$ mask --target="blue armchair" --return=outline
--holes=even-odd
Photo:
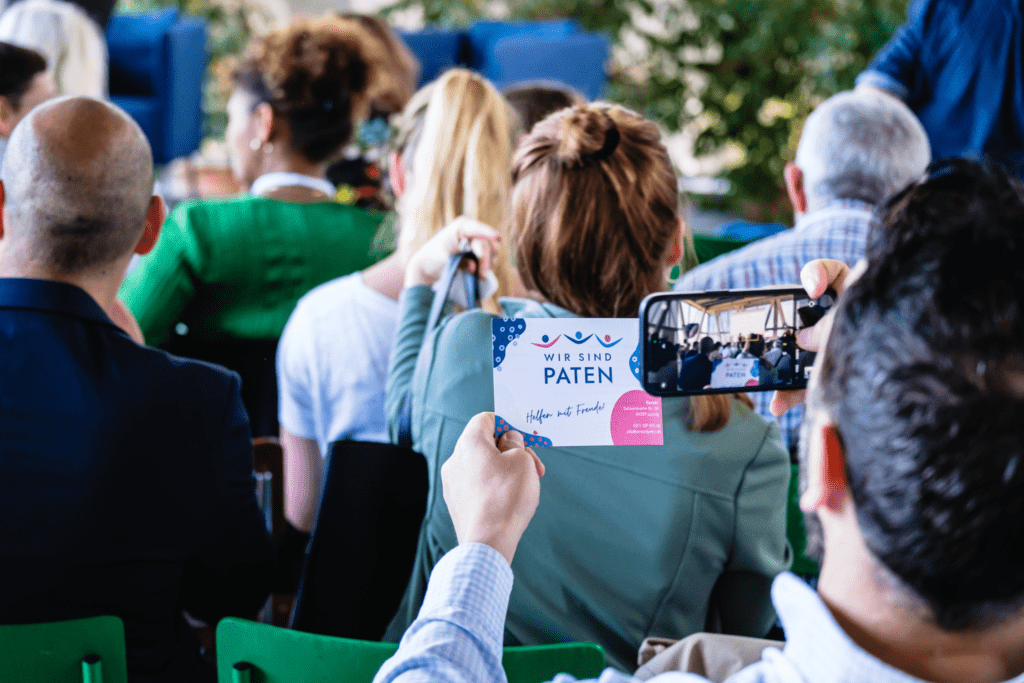
[[[428,28],[420,31],[398,31],[399,35],[420,62],[420,86],[434,80],[448,69],[462,64],[465,47],[465,31],[434,28]]]
[[[464,31],[441,30],[432,28],[415,32],[402,32],[401,36],[422,64],[421,84],[430,81],[452,66],[464,66],[479,71],[501,89],[526,81],[559,81],[582,91],[590,100],[602,97],[607,78],[606,65],[610,50],[609,40],[605,35],[585,32],[577,21],[567,19],[541,22],[518,22],[484,21],[476,23]]]
[[[203,121],[202,103],[203,83],[208,61],[204,20],[180,15],[176,9],[167,9],[140,15],[117,15],[111,18],[106,33],[109,55],[110,85],[110,100],[130,114],[138,123],[149,139],[156,163],[165,163],[175,158],[188,155],[198,149],[202,137]]]
[[[608,39],[603,34],[579,33],[559,38],[551,38],[531,36],[506,36],[495,41],[488,60],[483,69],[483,73],[500,90],[525,81],[557,81],[571,86],[582,92],[590,101],[602,98],[607,78],[606,69],[610,46]]]

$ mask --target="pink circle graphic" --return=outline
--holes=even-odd
[[[663,429],[660,398],[653,397],[641,390],[632,390],[622,395],[616,402],[613,408],[610,421],[611,438],[614,445],[663,445]]]

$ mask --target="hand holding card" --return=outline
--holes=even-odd
[[[544,474],[544,466],[533,450],[524,446],[522,435],[515,432],[503,434],[495,445],[494,431],[495,417],[493,413],[480,413],[470,420],[459,439],[452,455],[441,467],[444,497],[460,543],[480,542],[495,548],[511,563],[516,548],[539,503],[540,479]]]

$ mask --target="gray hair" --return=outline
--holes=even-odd
[[[87,97],[69,97],[52,100],[34,109],[15,128],[8,145],[0,173],[6,196],[4,216],[8,224],[5,236],[22,257],[32,259],[57,272],[75,274],[106,265],[129,253],[142,235],[153,187],[153,164],[150,146],[139,126],[120,109],[111,104]]]
[[[922,175],[931,160],[931,150],[925,130],[911,110],[901,101],[891,95],[864,89],[834,95],[817,107],[807,119],[797,149],[795,164],[803,173],[809,212],[837,199],[855,199],[877,205]]]

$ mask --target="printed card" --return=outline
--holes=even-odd
[[[527,446],[656,445],[663,445],[663,428],[661,400],[644,392],[639,380],[639,325],[635,319],[531,319],[496,319],[492,321],[494,396],[496,419],[496,436],[513,429],[522,433]]]

